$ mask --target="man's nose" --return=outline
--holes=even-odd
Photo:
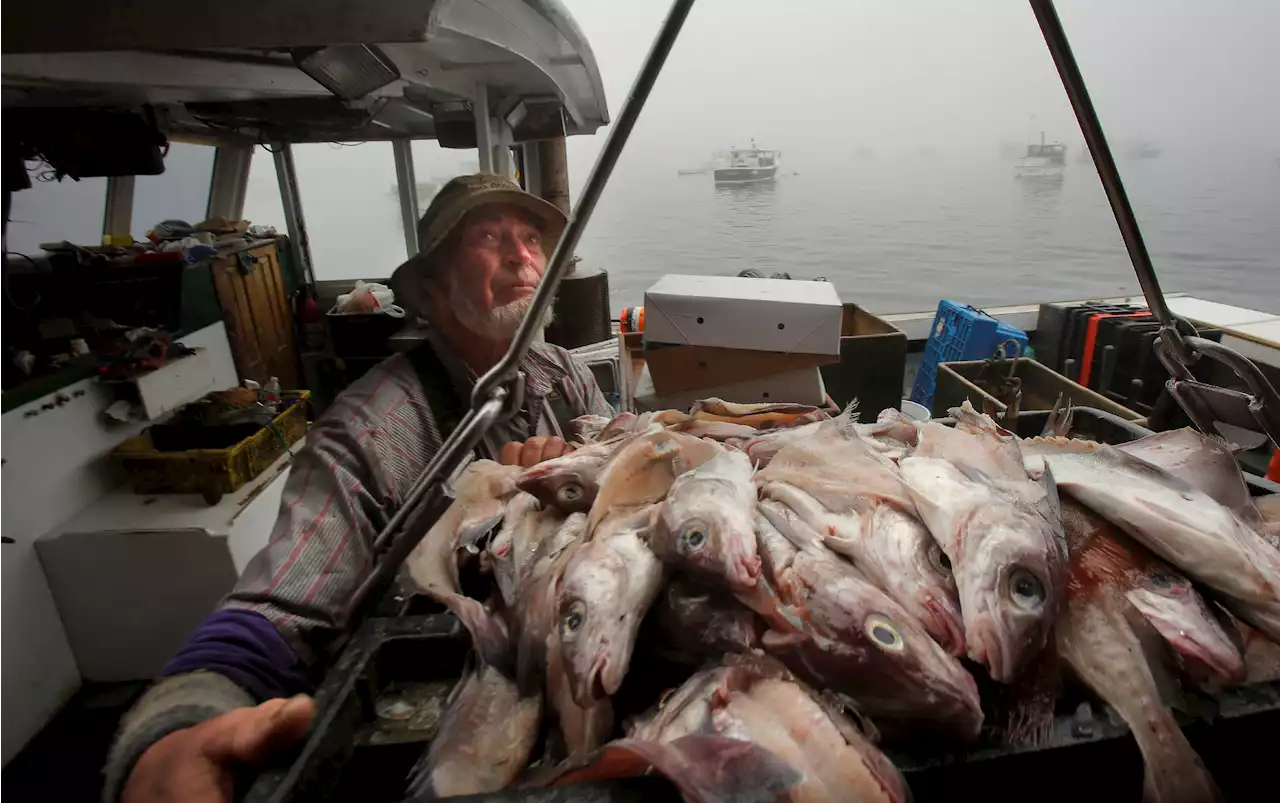
[[[534,256],[528,247],[520,238],[509,236],[504,238],[504,246],[503,255],[505,264],[523,278],[530,278],[522,275],[527,271],[534,281],[540,278],[542,273]]]

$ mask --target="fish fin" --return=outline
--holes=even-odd
[[[468,509],[458,528],[458,547],[475,551],[475,545],[503,521],[505,511],[503,503],[498,500],[486,500],[472,509]]]
[[[690,734],[666,743],[628,739],[617,740],[604,747],[588,766],[561,774],[552,785],[563,786],[586,782],[638,776],[654,770],[672,782],[688,802],[695,803],[779,803],[788,799],[786,793],[803,779],[802,775],[773,753],[752,742],[709,734]]]
[[[1053,735],[1055,705],[1061,688],[1061,673],[1056,651],[1050,646],[1038,654],[1014,682],[1001,689],[995,707],[1004,713],[1006,738],[1010,744],[1044,745]],[[1051,634],[1049,640],[1051,646],[1054,638]]]
[[[511,669],[511,637],[501,614],[489,611],[480,601],[461,595],[454,595],[443,601],[449,609],[460,620],[471,636],[474,648],[484,663],[502,669]]]
[[[761,645],[769,652],[788,652],[810,641],[809,637],[799,632],[784,632],[774,629],[769,629],[762,634]]]
[[[1045,492],[1045,501],[1049,512],[1052,517],[1050,521],[1062,521],[1062,506],[1056,483],[1050,466],[1046,462],[1043,471],[1036,481]]]

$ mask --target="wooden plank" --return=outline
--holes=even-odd
[[[298,389],[297,351],[293,322],[284,290],[275,243],[264,243],[248,252],[254,260],[253,268],[245,275],[234,256],[224,256],[215,263],[214,278],[238,371],[242,377],[265,383],[274,375],[285,389]]]
[[[263,250],[266,261],[264,265],[264,279],[267,286],[268,298],[279,345],[276,352],[276,370],[284,388],[298,388],[297,368],[298,364],[295,330],[281,273],[277,249],[273,246]]]

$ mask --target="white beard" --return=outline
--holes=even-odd
[[[461,299],[455,296],[451,301],[459,322],[466,328],[477,335],[490,340],[500,341],[511,340],[532,305],[532,296],[519,299],[496,308],[486,315],[478,311],[470,301]],[[549,306],[538,329],[544,329],[552,322],[554,310]]]

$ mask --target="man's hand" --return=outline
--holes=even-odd
[[[528,468],[546,460],[562,456],[572,450],[563,439],[556,437],[546,437],[539,436],[530,438],[524,442],[509,442],[502,447],[499,462],[504,465],[518,465]]]
[[[299,696],[289,699],[272,699],[254,708],[241,708],[168,735],[147,749],[133,767],[121,795],[121,803],[232,803],[235,791],[234,770],[243,766],[260,767],[280,751],[301,740],[308,732],[315,714],[315,704],[309,697]]]

